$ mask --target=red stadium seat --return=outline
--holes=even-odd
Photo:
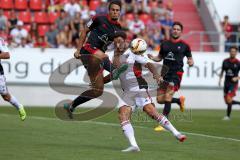
[[[82,0],[81,3],[81,5],[85,6],[89,5],[87,3],[87,0]]]
[[[42,10],[42,4],[43,6],[42,0],[30,0],[30,9],[33,10]]]
[[[4,11],[4,15],[9,19],[11,16],[11,11],[6,11],[8,10]]]
[[[143,24],[147,24],[147,22],[152,18],[147,14],[141,14],[139,18],[145,23]]]
[[[31,29],[31,25],[30,24],[26,24],[22,27],[25,29],[26,29],[29,33]]]
[[[31,23],[31,13],[28,11],[21,11],[20,13],[19,11],[18,18],[25,23]]]
[[[25,10],[29,7],[28,6],[27,0],[15,0],[15,9],[20,10]]]
[[[48,14],[45,12],[41,12],[40,10],[39,12],[35,12],[34,15],[34,21],[37,23],[44,24],[45,23],[49,23]]]
[[[5,9],[13,9],[14,8],[13,1],[14,0],[0,0],[0,8]]]
[[[58,12],[51,12],[47,15],[49,15],[49,22],[51,23],[55,23],[56,19],[60,16],[60,13]]]
[[[45,34],[49,29],[49,25],[40,25],[39,24],[38,29],[39,36],[44,36]]]
[[[96,10],[96,8],[100,5],[100,1],[98,0],[91,0],[90,3],[89,9],[92,10]]]

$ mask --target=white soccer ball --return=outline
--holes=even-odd
[[[147,49],[147,44],[145,40],[140,38],[137,38],[133,40],[132,41],[130,45],[130,48],[133,53],[138,55],[142,55]]]

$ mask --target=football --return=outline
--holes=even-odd
[[[133,53],[138,55],[142,55],[147,49],[147,44],[145,40],[140,38],[137,38],[133,40],[132,41],[130,45],[130,48]]]

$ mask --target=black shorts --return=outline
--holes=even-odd
[[[169,85],[166,83],[166,82],[171,83],[173,83],[173,86],[171,86],[173,91],[178,91],[180,87],[183,74],[183,72],[177,72],[174,74],[166,74],[163,78],[164,81],[166,81],[161,84],[163,85],[160,85],[160,92],[161,92],[167,89]]]
[[[94,53],[99,49],[95,49],[90,46],[91,45],[86,44],[85,46],[81,48],[80,52],[81,56],[80,58],[84,66],[87,70],[89,75],[91,74],[93,75],[97,75],[103,72],[103,69],[101,63],[100,65],[98,60],[94,55],[93,57]]]
[[[224,97],[229,96],[229,97],[233,97],[237,95],[236,94],[238,87],[238,83],[229,82],[225,82],[224,85]]]

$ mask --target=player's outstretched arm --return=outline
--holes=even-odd
[[[154,56],[150,54],[147,54],[148,58],[156,62],[159,62],[163,59],[158,56]]]
[[[234,82],[238,82],[236,81],[240,80],[240,77],[236,76],[238,77],[233,77],[232,80]]]
[[[148,63],[144,66],[149,69],[149,71],[153,74],[153,78],[158,82],[156,83],[160,83],[161,79],[162,79],[160,75],[160,73],[159,75],[156,68],[152,63]]]
[[[218,85],[221,86],[221,83],[223,76],[224,71],[222,69],[219,76],[219,80]]]
[[[87,33],[91,30],[87,27],[84,28],[84,29],[80,31],[80,39],[79,37],[80,40],[78,45],[77,50],[74,54],[74,57],[77,59],[81,58],[80,57],[80,51],[86,39],[87,35]]]

